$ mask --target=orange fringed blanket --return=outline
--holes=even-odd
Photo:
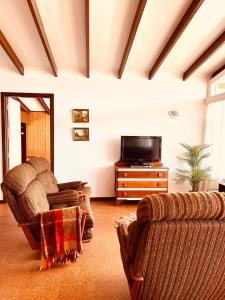
[[[41,270],[48,270],[53,263],[64,263],[68,261],[75,262],[79,256],[82,250],[81,222],[82,212],[80,207],[68,207],[70,208],[58,209],[42,213],[41,216]]]

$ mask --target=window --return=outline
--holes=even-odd
[[[225,180],[225,101],[220,101],[218,102],[208,104],[207,111],[206,119],[205,142],[211,145],[210,149],[211,155],[207,160],[207,165],[212,167],[212,179],[219,181]]]

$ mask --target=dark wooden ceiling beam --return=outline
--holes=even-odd
[[[86,42],[86,75],[88,79],[90,76],[90,42],[89,25],[90,27],[89,18],[89,10],[90,4],[89,0],[85,0],[85,24]]]
[[[47,56],[52,69],[53,73],[56,77],[58,76],[57,71],[57,67],[51,50],[47,36],[45,31],[41,17],[35,0],[27,0],[27,2],[28,4],[32,15],[41,40]]]
[[[42,97],[37,97],[37,99],[41,105],[44,109],[47,114],[50,114],[50,110],[46,103]]]
[[[220,67],[215,71],[214,71],[210,77],[213,78],[223,71],[225,70],[225,64]]]
[[[11,98],[19,102],[21,107],[21,110],[27,113],[28,113],[32,112],[30,110],[23,102],[19,97],[13,97]]]
[[[12,48],[4,35],[0,29],[0,43],[7,54],[17,69],[21,75],[24,75],[24,67],[23,65]]]
[[[152,79],[172,49],[192,19],[197,12],[198,10],[205,0],[193,0],[191,4],[186,11],[181,20],[177,26],[175,30],[170,37],[168,41],[159,55],[153,65],[149,72],[149,79]]]
[[[131,49],[135,38],[136,33],[138,29],[139,24],[143,14],[147,1],[148,0],[140,0],[133,22],[129,35],[128,39],[124,52],[120,66],[118,73],[118,78],[121,79],[126,63]]]
[[[213,55],[213,54],[225,41],[225,31],[202,53],[188,69],[184,72],[183,76],[183,80],[185,80],[193,74],[208,58]],[[219,69],[214,73],[218,72],[217,74],[222,71]]]

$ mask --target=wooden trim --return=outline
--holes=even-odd
[[[18,227],[24,227],[33,225],[37,225],[40,224],[40,220],[36,220],[36,221],[24,223],[18,223]]]
[[[51,164],[51,169],[53,173],[54,171],[54,94],[46,93],[26,93],[6,92],[2,92],[1,95],[1,105],[2,127],[2,156],[3,172],[3,176],[7,173],[9,169],[8,152],[8,115],[7,111],[8,103],[8,97],[12,97],[16,96],[18,97],[33,98],[41,97],[46,98],[50,98],[50,142]]]
[[[42,97],[37,97],[37,99],[40,103],[41,105],[44,109],[47,114],[50,114],[50,110],[46,103]]]
[[[11,97],[12,99],[20,103],[21,109],[23,111],[27,113],[30,113],[31,112],[29,108],[21,101],[23,100],[21,100],[17,97]]]
[[[116,199],[116,197],[91,197],[91,199],[90,197],[91,201],[105,201],[103,200],[111,201],[115,201]]]
[[[132,282],[129,286],[131,298],[132,300],[136,300],[140,286],[141,282],[145,279],[144,278],[143,276],[136,276],[134,273],[132,266],[130,266],[130,274],[132,281]]]
[[[118,78],[121,79],[126,63],[132,46],[134,41],[135,37],[137,31],[145,8],[147,1],[148,0],[139,0],[139,4],[134,18],[133,23],[131,28],[126,46],[124,52],[120,66],[118,73]]]
[[[83,236],[84,230],[86,219],[86,215],[88,214],[82,214],[81,223],[81,239]]]
[[[89,0],[85,0],[85,23],[86,41],[86,74],[87,78],[90,78],[90,43],[89,28],[90,24],[89,23],[89,15],[90,5]]]
[[[30,245],[33,251],[34,250],[40,250],[41,248],[41,243],[35,239],[33,233],[29,227],[30,226],[23,226],[21,227]]]
[[[8,100],[6,96],[5,97],[3,93],[1,93],[1,108],[2,134],[2,168],[3,176],[8,171],[9,167],[8,150],[9,152],[8,137]],[[4,201],[5,203],[5,200]]]
[[[4,35],[0,29],[0,43],[7,54],[17,69],[21,75],[24,75],[24,67],[23,65],[12,48]]]
[[[32,93],[16,92],[3,92],[4,95],[8,97],[12,97],[14,96],[27,98],[31,97],[29,98],[38,98],[36,97],[40,96],[44,98],[51,98],[53,94],[51,93]]]
[[[41,40],[47,56],[52,69],[53,73],[56,77],[58,76],[57,71],[57,67],[52,53],[48,39],[45,31],[41,17],[35,0],[27,0],[28,5],[30,9],[32,15]]]
[[[175,30],[170,37],[168,41],[154,63],[153,67],[150,69],[149,74],[149,79],[152,79],[157,71],[168,55],[188,25],[197,12],[201,5],[203,4],[204,0],[193,0],[191,4],[188,8],[177,26]]]
[[[54,157],[54,94],[51,94],[50,99],[50,142],[51,164],[51,169],[54,174],[54,160],[55,162]]]
[[[185,80],[189,77],[190,77],[192,73],[193,73],[217,50],[225,41],[225,30],[203,53],[202,53],[188,69],[184,72],[183,76],[183,80]],[[224,66],[222,67],[221,67],[216,71],[212,74],[214,74],[214,76],[212,75],[214,77],[223,70]]]

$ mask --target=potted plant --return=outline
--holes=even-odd
[[[208,152],[205,153],[205,150],[209,148],[211,146],[207,144],[203,144],[191,146],[187,145],[189,144],[181,143],[181,146],[186,150],[184,153],[183,157],[178,157],[178,159],[182,161],[188,165],[188,168],[184,169],[177,169],[176,177],[175,181],[178,183],[183,183],[186,181],[188,181],[192,188],[191,192],[195,192],[199,191],[199,186],[201,182],[206,180],[209,176],[210,167],[203,168],[202,164],[203,160],[210,156],[210,153]]]

